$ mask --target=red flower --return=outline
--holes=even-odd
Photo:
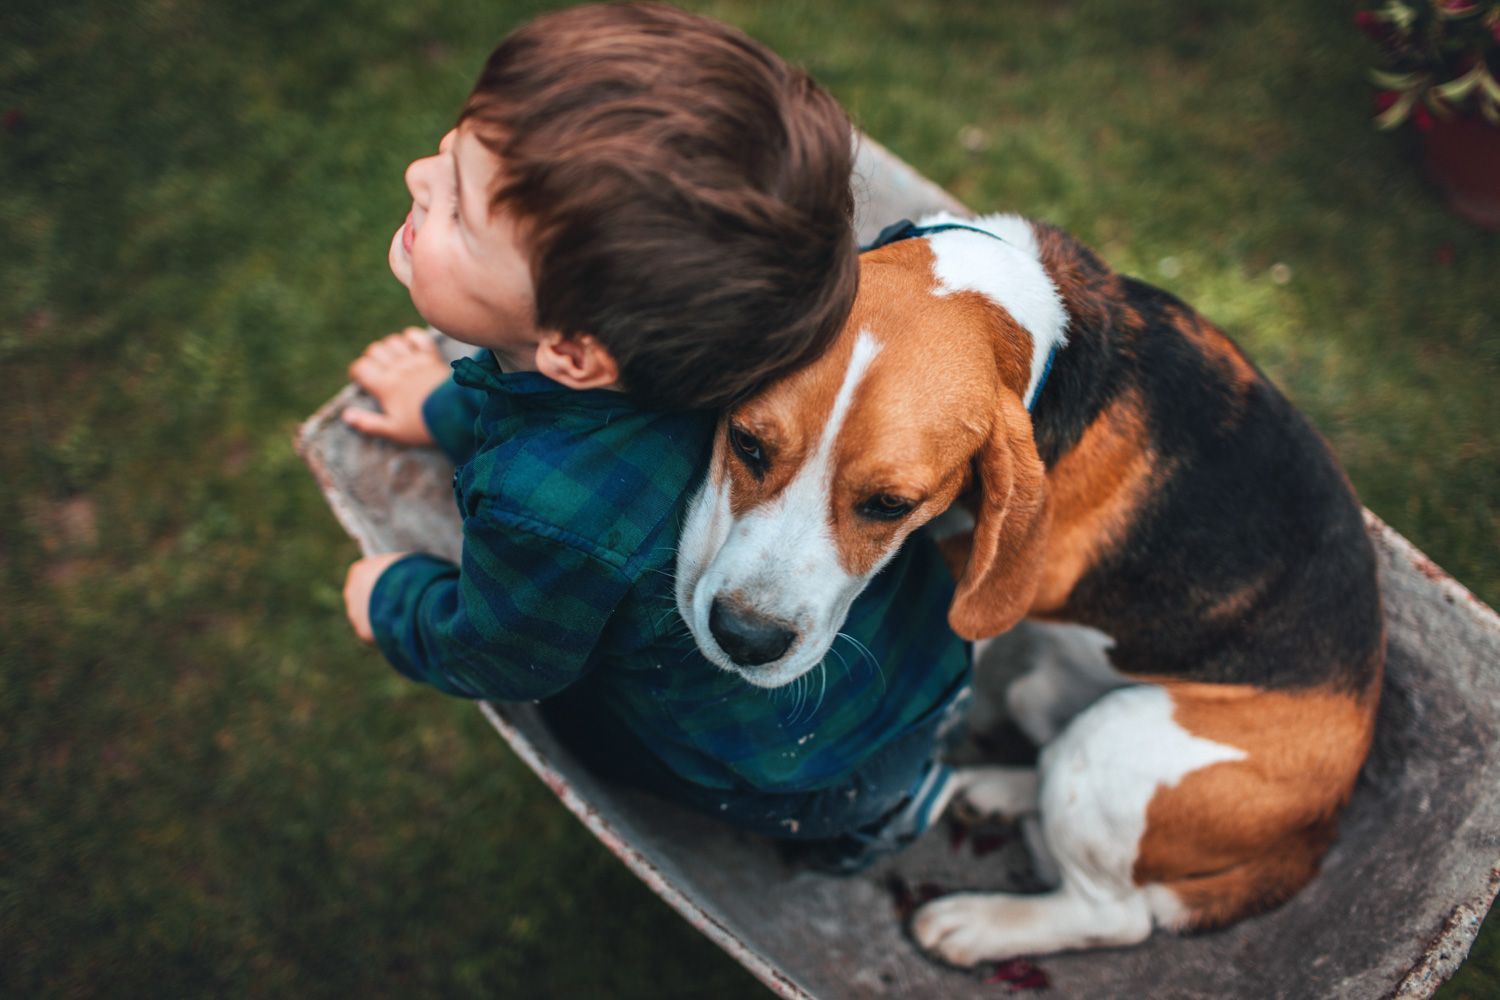
[[[1412,115],[1412,119],[1417,128],[1421,131],[1425,132],[1431,129],[1433,125],[1433,119],[1431,114],[1425,106],[1420,104],[1415,107]]]
[[[1392,91],[1380,91],[1375,96],[1375,105],[1377,113],[1382,113],[1391,108],[1398,101],[1398,96],[1396,92]]]

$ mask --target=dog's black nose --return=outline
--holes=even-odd
[[[796,637],[796,633],[781,623],[716,598],[711,605],[709,620],[710,630],[722,649],[737,664],[744,666],[756,666],[776,660],[786,651]]]

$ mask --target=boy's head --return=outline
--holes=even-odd
[[[621,385],[639,399],[670,408],[721,407],[768,379],[809,361],[831,341],[849,312],[857,279],[857,252],[852,231],[850,122],[837,103],[803,73],[736,29],[671,7],[629,4],[577,7],[538,18],[511,34],[492,54],[461,115],[459,129],[494,154],[499,165],[489,189],[489,222],[515,226],[534,288],[536,328],[596,339],[618,365]]]

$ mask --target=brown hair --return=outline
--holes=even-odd
[[[539,326],[569,335],[592,334],[616,357],[626,392],[649,406],[675,409],[724,407],[768,380],[809,362],[831,342],[850,311],[857,280],[857,253],[852,232],[851,127],[840,105],[805,74],[735,28],[667,6],[633,3],[576,7],[537,18],[508,36],[493,52],[460,117],[503,162],[492,206],[515,214],[529,243]]]

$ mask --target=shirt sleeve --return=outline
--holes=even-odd
[[[450,376],[448,380],[440,384],[425,400],[422,407],[423,420],[435,443],[456,465],[466,462],[474,455],[478,441],[476,423],[485,394],[483,390],[461,386]]]
[[[371,594],[370,619],[378,647],[399,672],[451,694],[472,698],[513,701],[534,700],[553,695],[579,679],[612,613],[628,591],[629,583],[620,571],[556,529],[518,515],[483,509],[465,521],[462,565],[421,554],[405,557],[384,570]]]

